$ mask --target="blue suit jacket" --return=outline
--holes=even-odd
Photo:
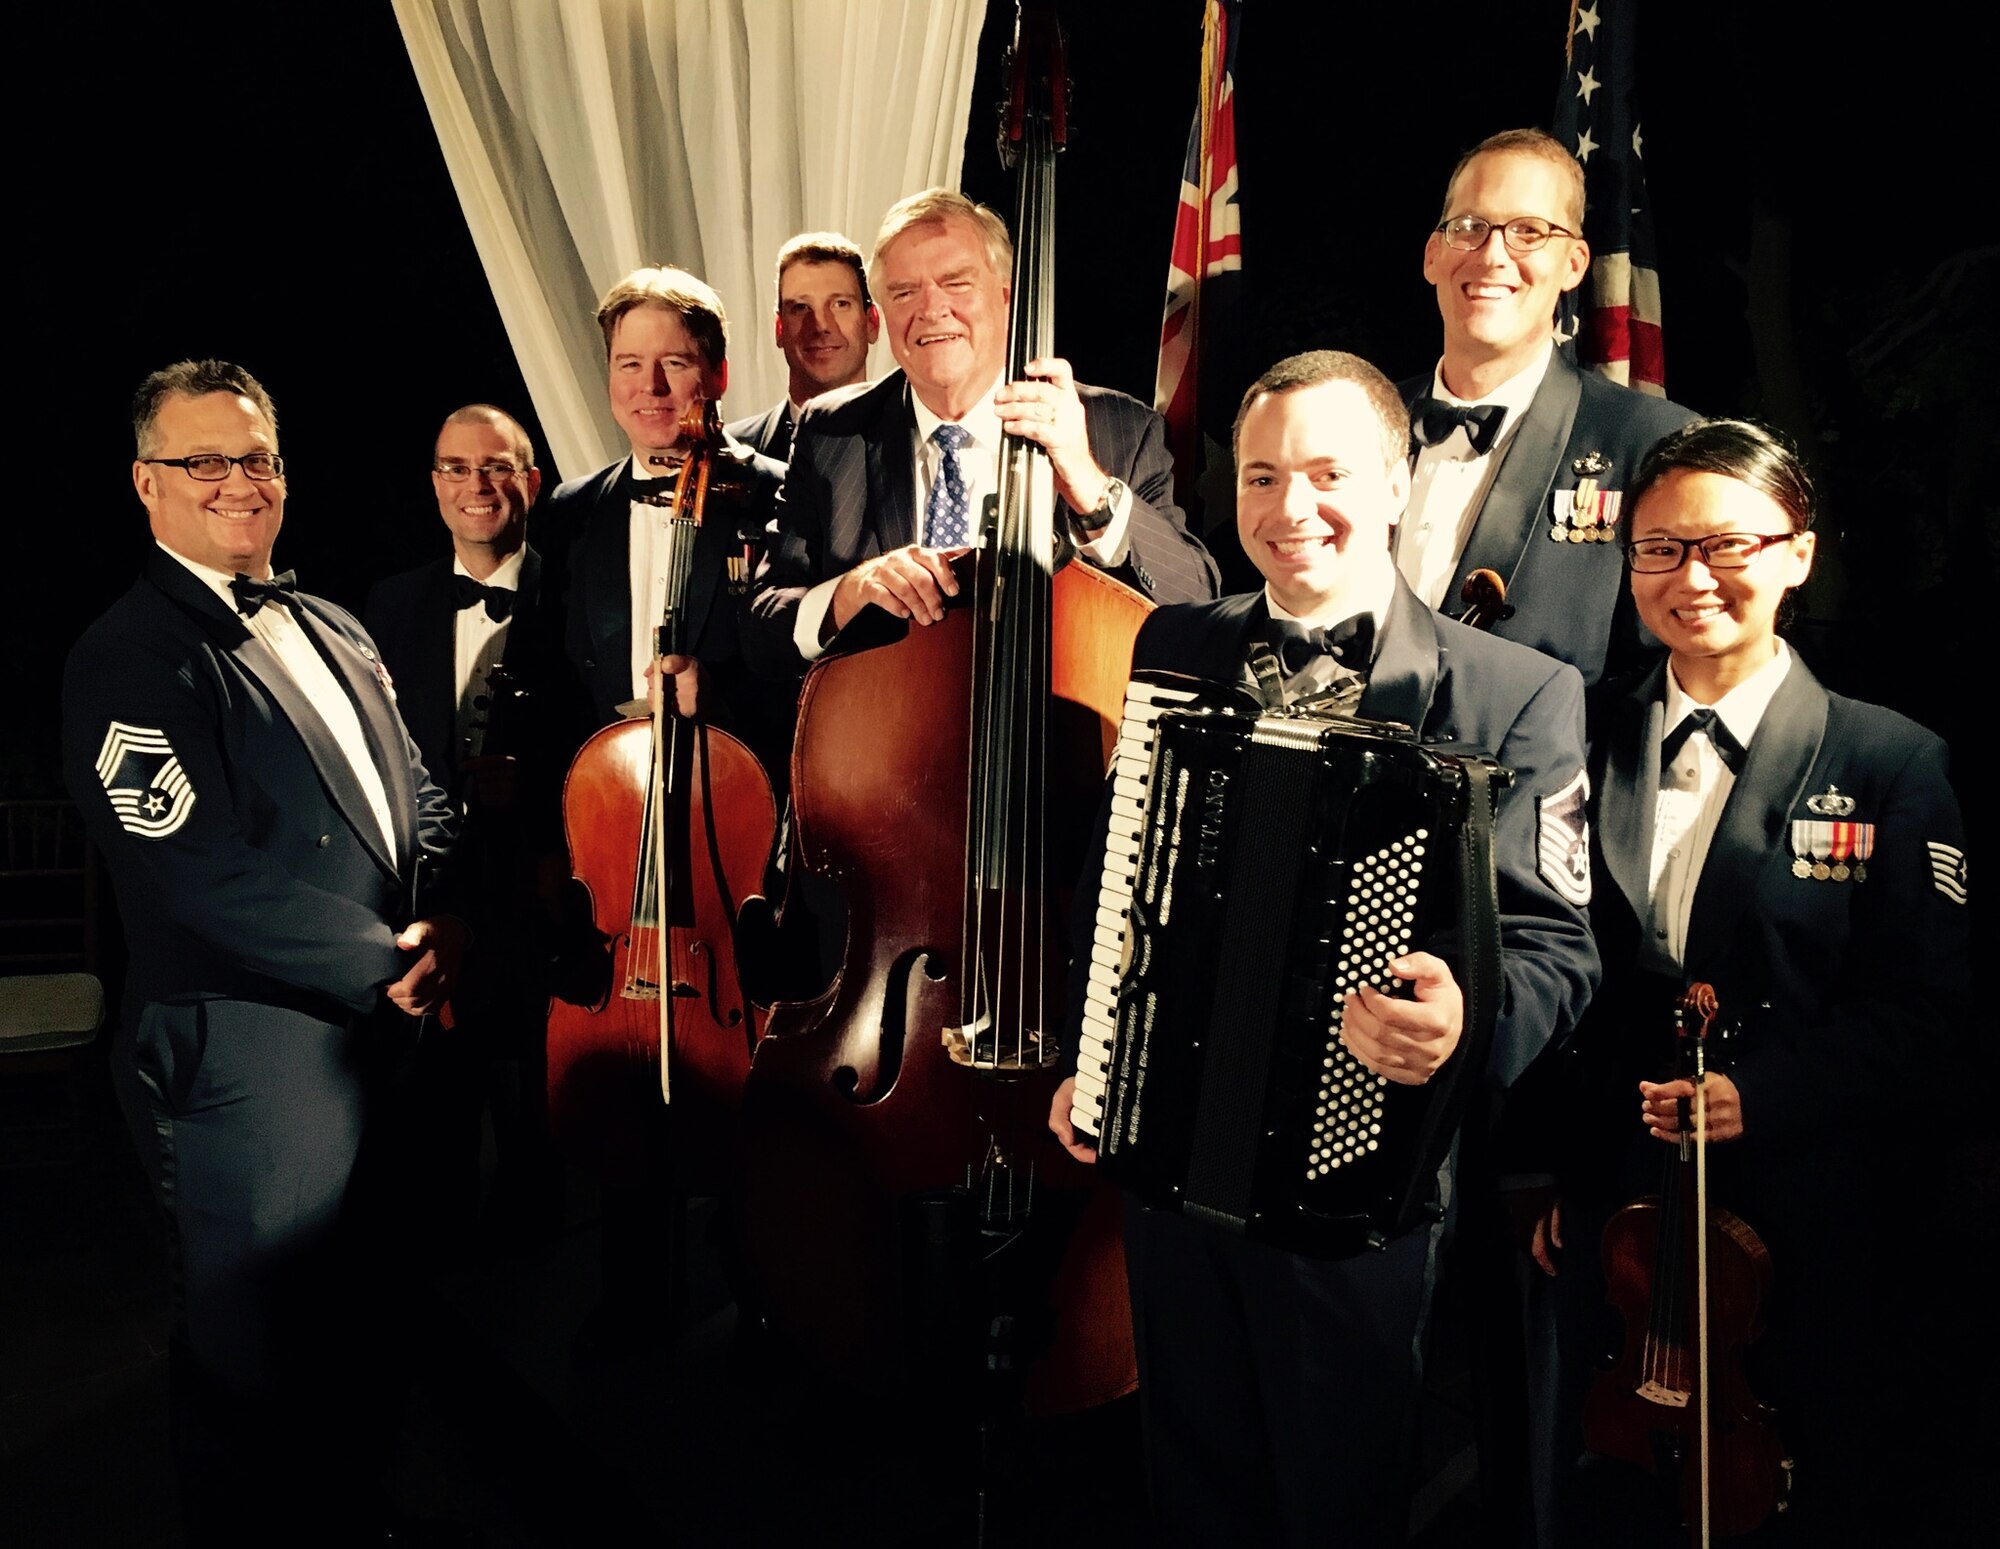
[[[802,664],[791,636],[799,601],[812,586],[842,574],[864,560],[919,540],[921,523],[914,507],[914,413],[905,377],[899,370],[881,381],[826,394],[807,405],[796,431],[772,542],[756,583],[745,643],[761,671],[796,674]],[[1194,601],[1215,595],[1217,567],[1173,503],[1172,470],[1161,417],[1135,400],[1107,389],[1080,386],[1092,452],[1106,472],[1125,483],[1133,494],[1128,558],[1113,574],[1157,601]]]
[[[1622,543],[1629,511],[1620,510],[1616,532],[1620,541],[1581,543],[1551,541],[1556,499],[1579,484],[1578,462],[1596,455],[1605,469],[1593,476],[1603,490],[1623,495],[1644,456],[1661,437],[1696,417],[1679,405],[1629,389],[1571,365],[1558,351],[1521,425],[1510,440],[1444,599],[1443,611],[1456,618],[1465,611],[1458,594],[1468,573],[1490,568],[1504,580],[1513,615],[1495,625],[1491,633],[1535,648],[1577,668],[1589,686],[1657,657],[1660,648],[1638,619],[1627,585]],[[1406,404],[1429,392],[1433,379],[1427,374],[1400,384]]]
[[[78,639],[65,671],[63,748],[66,782],[111,873],[131,950],[127,1003],[213,996],[312,1008],[332,1024],[375,1007],[381,987],[404,972],[392,935],[413,913],[429,911],[431,887],[456,838],[456,819],[399,720],[372,643],[353,617],[322,599],[301,596],[301,623],[352,698],[396,821],[395,855],[388,854],[362,787],[326,725],[260,638],[196,576],[156,549],[136,585]]]

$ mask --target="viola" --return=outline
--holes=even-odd
[[[1059,1073],[1069,897],[1115,740],[1134,637],[1151,604],[1121,583],[1079,562],[1063,565],[1052,470],[1041,448],[1010,436],[999,458],[999,494],[942,621],[919,629],[867,614],[805,676],[792,763],[794,867],[838,882],[849,906],[846,956],[832,984],[814,1001],[773,1006],[746,1085],[739,1221],[744,1261],[766,1316],[821,1368],[856,1387],[893,1387],[936,1360],[1018,1370],[1030,1412],[1077,1410],[1121,1396],[1137,1385],[1114,1192],[1056,1146],[1044,1123]],[[1047,10],[1022,8],[1005,73],[1012,86],[1001,124],[1016,183],[1009,378],[1052,350],[1054,162],[1066,125],[1061,36]],[[977,1341],[988,1328],[1012,1329],[1019,1340],[980,1359]]]
[[[571,765],[562,797],[573,875],[588,897],[592,922],[605,945],[594,993],[583,1003],[553,1001],[547,1041],[551,1132],[571,1157],[603,1178],[636,1182],[652,1168],[662,1106],[671,1106],[675,1174],[688,1189],[719,1189],[730,1171],[736,1113],[761,1021],[737,967],[736,930],[741,904],[760,889],[777,822],[768,774],[742,741],[704,720],[675,714],[668,684],[657,709],[602,729],[586,741]],[[679,463],[661,539],[668,544],[666,599],[655,643],[659,656],[686,654],[684,601],[697,538],[712,497],[733,490],[731,460],[715,404],[702,399],[682,419]]]
[[[1623,1320],[1624,1334],[1617,1361],[1597,1376],[1585,1402],[1584,1439],[1589,1450],[1636,1465],[1662,1477],[1693,1545],[1748,1532],[1785,1507],[1791,1467],[1770,1409],[1755,1398],[1744,1372],[1744,1351],[1762,1333],[1773,1280],[1771,1257],[1756,1233],[1733,1213],[1709,1206],[1703,1092],[1708,1042],[1719,1011],[1713,987],[1695,982],[1676,1002],[1677,1073],[1696,1088],[1678,1146],[1667,1155],[1660,1193],[1637,1200],[1614,1215],[1603,1232],[1602,1255],[1608,1295]]]

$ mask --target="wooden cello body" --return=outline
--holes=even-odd
[[[734,945],[734,920],[742,899],[758,889],[777,820],[769,779],[752,753],[735,737],[700,722],[689,723],[678,739],[664,834],[669,924],[663,933],[633,901],[651,894],[641,844],[654,759],[653,722],[635,718],[601,729],[578,752],[564,789],[564,814],[574,876],[589,896],[593,921],[606,942],[598,997],[588,1005],[552,1001],[547,1040],[551,1132],[564,1153],[600,1177],[635,1182],[650,1169],[663,1102],[661,964],[671,996],[667,1013],[674,1160],[689,1187],[719,1187],[728,1175],[737,1107],[759,1029],[757,1010],[744,993]]]
[[[658,1167],[662,1107],[675,1112],[668,1135],[675,1178],[686,1191],[720,1191],[731,1175],[737,1109],[760,1019],[744,988],[735,945],[742,901],[759,891],[777,827],[769,775],[742,741],[699,718],[682,718],[664,705],[606,728],[587,740],[573,762],[564,788],[563,811],[574,879],[584,891],[603,952],[593,993],[583,1001],[552,1001],[548,1035],[548,1088],[551,1133],[570,1158],[608,1181],[638,1182]],[[682,419],[682,460],[662,541],[668,546],[666,600],[657,647],[662,656],[684,652],[680,607],[707,498],[731,487],[722,426],[714,402],[698,399]]]
[[[1603,1230],[1601,1250],[1608,1298],[1621,1317],[1624,1333],[1616,1362],[1598,1374],[1586,1398],[1583,1422],[1586,1447],[1654,1473],[1675,1490],[1680,1517],[1695,1544],[1752,1531],[1785,1505],[1790,1467],[1771,1410],[1756,1398],[1745,1375],[1744,1352],[1762,1332],[1774,1276],[1769,1252],[1751,1228],[1727,1210],[1707,1206],[1701,1141],[1669,1154],[1660,1195],[1639,1199],[1616,1214]],[[1713,989],[1697,983],[1679,1003],[1683,1076],[1702,1080],[1703,1045],[1717,1012]]]

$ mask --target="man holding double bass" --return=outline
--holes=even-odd
[[[755,583],[745,641],[761,668],[782,673],[812,660],[868,604],[921,624],[935,623],[957,587],[949,562],[975,538],[985,497],[995,490],[1002,434],[1021,436],[1047,451],[1065,521],[1084,558],[1157,601],[1196,601],[1216,595],[1218,569],[1172,500],[1172,470],[1161,417],[1125,394],[1077,384],[1067,360],[1032,361],[1028,380],[1004,382],[1014,250],[1005,225],[995,213],[952,190],[933,188],[901,200],[886,214],[870,256],[869,279],[898,370],[883,380],[826,395],[806,406],[799,419],[774,539]]]

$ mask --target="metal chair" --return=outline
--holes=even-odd
[[[75,806],[61,799],[0,800],[0,1000],[0,1080],[9,1089],[0,1116],[0,1167],[9,1168],[75,1160],[89,1132],[88,1081],[97,1036],[105,1021],[106,990],[98,972],[98,863]],[[60,1096],[52,1107],[45,1096],[51,1077],[59,1078]]]

